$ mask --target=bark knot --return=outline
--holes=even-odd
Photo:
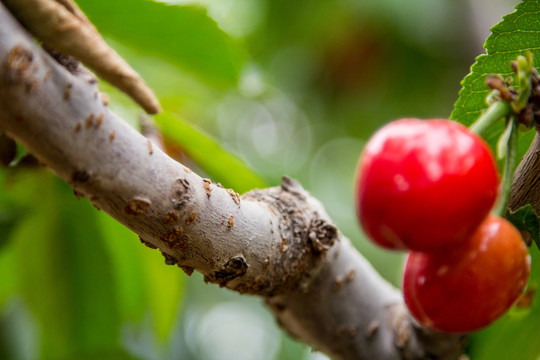
[[[212,274],[205,277],[205,282],[211,282],[218,283],[222,287],[226,285],[230,281],[234,279],[244,275],[247,271],[249,267],[243,255],[237,255],[229,260],[227,263],[225,263],[222,269],[217,271]]]
[[[337,237],[337,228],[333,225],[322,219],[315,219],[310,223],[309,230],[308,238],[312,248],[315,253],[321,253],[327,251],[334,244]]]

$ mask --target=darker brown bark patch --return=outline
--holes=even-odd
[[[12,83],[18,83],[26,81],[30,78],[31,75],[28,70],[31,69],[31,66],[34,59],[32,52],[20,45],[16,45],[8,54],[7,59],[5,63],[6,73],[7,79]]]
[[[188,243],[183,235],[183,231],[182,228],[177,226],[171,229],[165,233],[160,236],[160,240],[166,243],[170,248],[181,251],[185,251],[188,247]]]
[[[211,180],[206,178],[203,178],[203,183],[207,196],[210,197],[211,195]]]
[[[284,236],[281,240],[280,247],[280,252],[283,253],[287,250],[288,246],[287,245],[287,240]]]
[[[104,114],[100,113],[97,118],[96,121],[95,129],[96,127],[96,129],[100,127],[102,123],[104,118]]]
[[[124,212],[129,215],[133,215],[134,216],[144,214],[148,208],[150,204],[149,200],[136,198],[129,201],[128,201],[124,207]]]
[[[169,212],[164,216],[163,221],[162,219],[163,224],[170,224],[175,222],[178,220],[178,216],[173,212]]]
[[[14,140],[8,137],[3,134],[0,134],[0,164],[7,166],[12,162],[16,155],[17,151],[17,146]]]
[[[310,196],[297,181],[284,176],[281,186],[273,188],[254,190],[242,195],[242,199],[248,201],[256,201],[267,205],[273,216],[270,220],[278,222],[272,229],[278,232],[279,240],[273,245],[278,254],[272,254],[271,260],[263,264],[266,271],[265,275],[267,287],[257,293],[272,296],[296,289],[302,284],[309,284],[311,275],[322,263],[325,253],[339,240],[339,234],[336,228],[325,215],[311,209]],[[254,287],[250,284],[244,288],[248,292],[252,292]],[[341,274],[341,283],[345,283],[346,274]]]
[[[235,191],[231,189],[227,189],[228,194],[229,194],[234,202],[238,205],[240,205],[240,198],[239,194],[235,192]]]
[[[178,240],[182,237],[183,233],[183,231],[181,227],[175,227],[160,236],[161,240],[168,243],[172,243]]]
[[[248,270],[249,266],[246,261],[242,255],[238,255],[230,259],[223,267],[223,269],[217,271],[213,274],[205,277],[205,281],[218,283],[221,286],[225,286],[227,282],[228,282],[245,274]]]
[[[172,187],[172,198],[173,208],[177,210],[181,209],[189,202],[190,198],[188,191],[190,188],[190,184],[188,180],[180,178],[176,180]]]
[[[73,85],[74,84],[69,83],[65,86],[63,94],[63,99],[67,101],[70,97],[71,96],[71,92]]]
[[[94,118],[94,114],[92,112],[86,119],[85,123],[86,129],[90,129],[92,127]]]
[[[43,46],[43,49],[56,61],[65,68],[72,74],[77,74],[79,69],[80,63],[77,59],[72,56],[64,54],[47,46]]]
[[[178,262],[178,260],[173,256],[163,252],[161,252],[165,260],[165,264],[168,265],[176,265]]]
[[[317,219],[312,221],[310,225],[308,238],[312,248],[315,253],[321,253],[328,250],[334,243],[337,238],[337,229],[334,225],[327,222],[321,219]]]
[[[197,217],[197,212],[193,212],[186,221],[186,224],[189,225],[195,221]]]
[[[78,170],[80,171],[75,171],[72,175],[71,179],[73,183],[79,184],[83,184],[89,181],[90,177],[90,176],[87,171],[82,170]]]

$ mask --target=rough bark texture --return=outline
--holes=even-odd
[[[515,172],[509,199],[508,206],[511,210],[515,211],[528,204],[532,205],[536,213],[540,215],[540,136],[537,132],[531,145],[528,151],[523,158]]]
[[[189,274],[195,270],[201,272],[207,281],[238,291],[263,297],[279,322],[290,334],[337,359],[458,359],[463,350],[463,337],[432,332],[416,326],[407,314],[399,291],[382,279],[339,231],[328,217],[321,204],[292,179],[284,178],[280,187],[252,191],[242,196],[200,177],[168,156],[110,111],[95,82],[83,72],[70,72],[40,48],[0,3],[0,131],[23,144],[42,162],[72,186],[77,195],[85,197],[139,235],[143,243],[162,252],[167,264],[176,264]]]

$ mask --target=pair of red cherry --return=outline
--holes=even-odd
[[[417,321],[426,327],[447,332],[465,333],[487,326],[511,307],[525,289],[530,271],[530,256],[518,230],[506,220],[489,213],[498,197],[499,179],[497,168],[490,150],[483,140],[460,124],[442,119],[427,120],[403,119],[384,126],[368,141],[360,159],[356,188],[357,213],[361,224],[369,238],[377,244],[389,249],[409,250],[404,276],[403,291],[406,304],[410,312]]]

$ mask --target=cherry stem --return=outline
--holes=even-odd
[[[469,128],[470,131],[480,136],[484,135],[487,129],[488,129],[496,122],[500,119],[507,116],[511,115],[513,111],[510,103],[504,100],[499,100],[492,104]]]
[[[501,192],[497,203],[494,209],[495,213],[501,216],[505,215],[508,200],[513,180],[514,171],[517,164],[518,130],[517,132],[518,120],[517,116],[511,116],[507,124],[505,132],[508,135],[507,140],[505,165],[501,185]]]

